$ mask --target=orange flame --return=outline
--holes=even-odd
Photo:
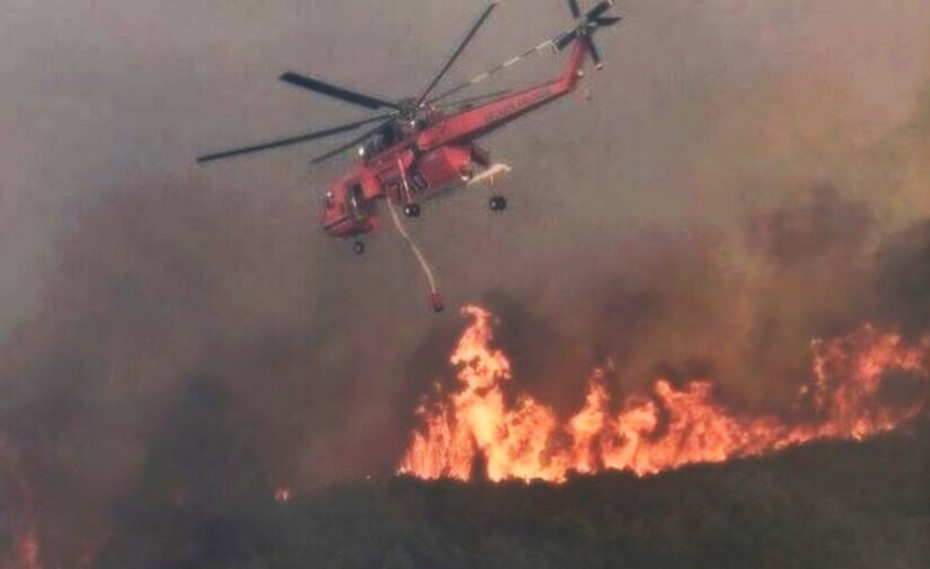
[[[748,416],[734,412],[714,399],[710,382],[696,380],[679,389],[663,378],[656,381],[649,395],[626,399],[617,413],[612,413],[603,369],[594,371],[583,408],[564,423],[550,408],[523,394],[512,405],[506,400],[501,386],[512,378],[509,359],[502,351],[491,348],[493,315],[473,305],[462,309],[473,320],[458,342],[449,362],[458,368],[458,390],[421,405],[417,412],[424,427],[415,432],[397,472],[427,479],[446,477],[469,481],[474,474],[495,481],[506,479],[564,481],[571,472],[594,473],[615,468],[645,475],[694,463],[722,462],[730,458],[758,455],[817,439],[860,439],[896,428],[924,411],[927,400],[892,403],[883,401],[880,391],[885,383],[907,375],[927,383],[930,340],[909,348],[898,334],[880,332],[868,323],[846,337],[811,342],[813,381],[799,392],[799,403],[808,402],[816,419],[789,421],[773,416]]]

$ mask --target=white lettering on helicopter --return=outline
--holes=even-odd
[[[499,109],[494,110],[488,113],[485,117],[485,123],[489,123],[494,122],[521,111],[552,96],[551,87],[526,94],[518,100]]]

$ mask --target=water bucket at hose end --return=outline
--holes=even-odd
[[[440,294],[437,290],[437,292],[431,292],[429,295],[430,302],[435,313],[442,312],[444,309],[444,305]]]

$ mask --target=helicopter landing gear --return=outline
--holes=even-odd
[[[355,241],[353,244],[353,250],[356,255],[360,255],[364,254],[365,250],[365,246],[364,242],[360,241]]]
[[[410,203],[405,205],[403,209],[405,216],[412,218],[419,217],[421,210],[420,205],[416,203]]]
[[[507,207],[508,203],[505,197],[501,196],[492,196],[489,200],[489,209],[493,212],[503,212]]]

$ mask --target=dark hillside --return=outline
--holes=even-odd
[[[195,502],[127,515],[122,533],[113,539],[97,564],[102,567],[231,567],[459,568],[732,567],[882,567],[930,567],[930,426],[922,425],[908,434],[891,435],[863,443],[819,443],[765,458],[693,467],[642,479],[621,473],[575,478],[562,486],[548,484],[427,482],[406,478],[386,478],[333,487],[317,495],[280,504],[256,499],[260,484],[256,483],[253,496],[230,495],[227,506]],[[166,521],[183,521],[184,532]]]

